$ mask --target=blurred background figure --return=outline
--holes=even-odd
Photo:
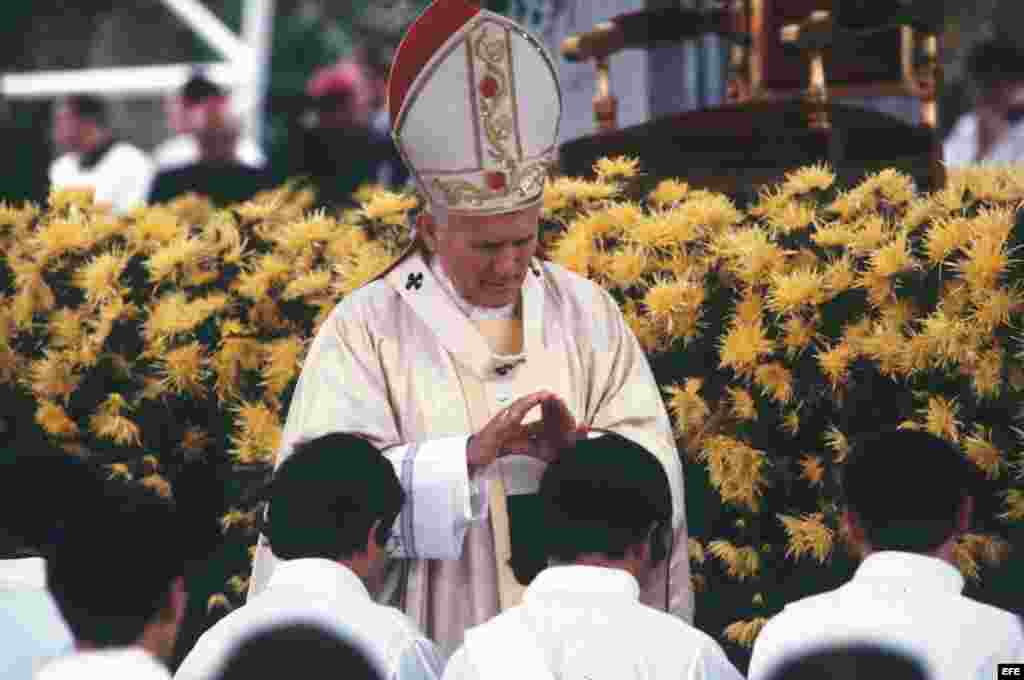
[[[53,119],[53,136],[55,145],[64,152],[50,165],[49,176],[51,189],[72,188],[90,188],[95,190],[95,203],[108,205],[117,214],[124,214],[144,201],[149,183],[153,175],[153,166],[149,157],[135,146],[118,140],[110,128],[108,111],[105,103],[97,97],[86,95],[78,95],[67,98],[58,104]]]
[[[973,108],[960,117],[944,144],[944,161],[949,166],[961,166],[979,162],[994,163],[1012,163],[1024,160],[1024,48],[1006,39],[993,39],[981,43],[971,51],[967,60],[967,77]]]
[[[812,653],[784,664],[771,676],[771,680],[855,680],[869,678],[877,678],[887,680],[929,680],[919,663],[901,653],[870,645],[855,645],[857,646],[831,648]]]
[[[317,205],[332,208],[350,205],[353,193],[362,185],[381,183],[382,179],[394,176],[393,165],[401,164],[390,137],[372,126],[375,98],[371,80],[363,66],[354,60],[349,59],[316,71],[308,82],[306,93],[314,108],[296,144],[292,175],[308,177],[317,193]]]
[[[381,164],[378,169],[377,182],[388,187],[400,187],[405,185],[409,177],[408,171],[394,147],[390,138],[391,124],[387,107],[387,84],[395,51],[388,45],[371,44],[357,51],[358,60],[363,64],[369,80],[372,99],[370,125],[375,134],[387,140],[387,145],[391,152],[390,157]]]
[[[176,169],[197,161],[200,155],[199,143],[195,135],[197,125],[201,123],[204,107],[209,101],[227,97],[227,92],[200,73],[190,78],[180,92],[167,100],[167,111],[168,127],[177,134],[155,148],[153,152],[153,158],[158,170]],[[263,168],[266,164],[266,156],[254,140],[242,135],[237,142],[235,150],[235,161],[253,168]]]
[[[188,110],[189,128],[196,141],[199,154],[195,161],[179,167],[163,170],[155,177],[149,196],[149,203],[161,203],[190,192],[200,193],[208,197],[218,206],[247,200],[260,191],[271,188],[272,181],[265,169],[246,165],[238,160],[237,151],[240,134],[240,122],[231,110],[228,96],[209,96]]]
[[[385,680],[383,675],[360,648],[320,627],[309,624],[294,624],[269,629],[254,636],[241,644],[224,665],[217,677],[221,680],[278,680],[294,671],[296,660],[301,660],[304,677],[310,680],[333,678],[344,678],[348,680]]]

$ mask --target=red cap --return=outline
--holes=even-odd
[[[411,26],[397,49],[390,73],[387,95],[387,103],[392,125],[396,121],[408,91],[424,66],[451,36],[480,12],[480,6],[467,0],[435,0]]]

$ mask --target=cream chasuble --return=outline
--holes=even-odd
[[[312,343],[289,408],[278,465],[299,441],[337,430],[364,435],[391,460],[408,497],[388,547],[393,558],[385,588],[376,598],[400,606],[448,656],[462,643],[464,631],[519,603],[523,590],[508,565],[512,552],[507,496],[536,493],[545,464],[525,456],[504,457],[470,479],[466,463],[466,440],[513,400],[544,388],[562,397],[578,424],[615,431],[649,448],[665,466],[672,490],[675,534],[671,561],[670,610],[690,622],[693,612],[684,507],[682,469],[664,404],[642,351],[611,296],[591,282],[549,262],[534,260],[522,290],[521,321],[494,319],[473,322],[460,310],[419,253],[413,252],[381,278],[348,295],[329,316]],[[265,586],[275,560],[261,537],[249,593],[257,593]],[[642,601],[662,609],[665,603],[664,569],[642,594]],[[540,417],[539,407],[527,416],[527,423]]]

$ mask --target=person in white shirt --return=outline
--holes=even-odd
[[[102,99],[89,95],[78,95],[67,98],[57,106],[54,119],[54,140],[57,146],[66,151],[50,165],[49,178],[51,188],[93,188],[95,203],[109,206],[115,214],[124,214],[143,204],[154,173],[154,167],[148,155],[133,145],[117,140],[110,127],[108,111]]]
[[[216,680],[278,680],[294,670],[296,659],[302,659],[304,680],[334,680],[341,677],[347,680],[386,680],[378,665],[363,651],[362,646],[318,625],[297,623],[274,627],[253,636],[239,646],[223,666]]]
[[[199,72],[190,78],[178,94],[168,100],[167,105],[168,126],[176,134],[153,149],[152,155],[157,171],[172,170],[198,162],[201,155],[200,145],[195,133],[201,122],[203,104],[209,100],[226,97],[228,93]],[[263,169],[267,163],[266,155],[255,140],[242,134],[237,140],[234,153],[234,161],[254,169]]]
[[[779,665],[797,656],[840,644],[871,643],[906,654],[919,661],[932,680],[970,680],[996,677],[996,664],[1024,660],[1024,635],[1016,615],[961,595],[965,580],[955,565],[953,551],[958,538],[970,527],[973,504],[970,488],[977,471],[955,445],[922,431],[897,430],[871,434],[857,442],[842,469],[843,521],[850,541],[864,558],[851,580],[837,589],[791,603],[767,623],[756,640],[749,670],[749,680],[766,680]]]
[[[41,666],[57,657],[72,652],[74,643],[71,632],[46,587],[46,555],[58,528],[75,505],[72,499],[86,493],[90,484],[99,487],[99,480],[85,463],[53,447],[18,439],[0,452],[0,602],[0,680],[30,680]],[[25,489],[32,489],[31,506],[26,506]]]
[[[967,70],[974,108],[959,118],[943,145],[944,163],[951,167],[983,163],[1005,164],[1021,162],[1024,158],[1024,48],[1004,39],[996,39],[982,43],[973,49],[967,60]]]
[[[445,670],[444,680],[587,678],[593,680],[634,678],[705,680],[738,680],[742,677],[713,639],[672,614],[640,603],[640,589],[653,572],[663,570],[670,552],[672,500],[668,479],[659,460],[642,446],[618,434],[608,433],[583,439],[563,451],[545,470],[540,486],[545,530],[542,539],[550,564],[528,586],[521,604],[466,632],[465,644],[456,651]]]
[[[170,679],[166,662],[171,656],[186,606],[185,576],[188,566],[190,533],[193,527],[186,523],[175,505],[145,489],[112,483],[93,502],[97,508],[81,508],[82,517],[73,519],[56,545],[53,557],[48,563],[48,585],[75,638],[76,653],[58,659],[42,668],[36,680],[65,680],[91,678]]]
[[[379,664],[388,680],[429,680],[440,676],[444,664],[434,644],[424,637],[409,618],[397,609],[377,604],[369,597],[382,575],[391,530],[406,498],[391,463],[366,440],[346,433],[332,433],[299,443],[294,452],[278,469],[272,483],[265,532],[275,556],[281,559],[264,590],[205,632],[177,670],[176,680],[212,680],[241,641],[272,626],[296,622],[316,623],[344,637],[360,640]]]

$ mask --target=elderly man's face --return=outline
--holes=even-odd
[[[81,130],[81,123],[74,109],[66,103],[61,102],[57,107],[54,113],[53,124],[53,142],[60,148],[64,150],[76,150],[80,144]]]
[[[474,305],[493,308],[505,306],[516,302],[538,244],[538,232],[540,204],[516,212],[489,216],[450,214],[447,224],[437,224],[428,215],[421,226],[424,238],[463,298]]]

